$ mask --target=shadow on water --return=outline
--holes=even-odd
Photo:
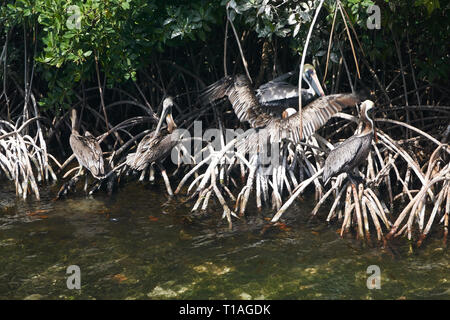
[[[193,216],[190,212],[191,204],[175,199],[168,199],[163,185],[144,185],[130,182],[111,198],[101,193],[88,198],[80,191],[61,201],[52,200],[58,190],[57,186],[43,188],[40,202],[33,200],[22,201],[16,199],[13,186],[3,183],[0,187],[0,298],[8,299],[252,299],[371,299],[450,298],[450,274],[448,249],[443,247],[440,239],[431,237],[422,249],[412,252],[404,239],[389,249],[367,247],[356,241],[339,237],[336,225],[329,226],[320,219],[308,219],[314,203],[306,201],[295,203],[286,214],[285,223],[266,229],[267,221],[273,214],[272,209],[257,213],[255,207],[250,207],[248,212],[255,212],[245,219],[234,220],[233,231],[228,230],[226,221],[221,219],[222,210],[211,203],[207,213]],[[77,264],[81,270],[81,290],[68,290],[66,284],[66,267]],[[368,265],[378,265],[381,270],[381,289],[369,290],[366,285]]]

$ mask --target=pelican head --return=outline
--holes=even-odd
[[[289,108],[285,109],[282,113],[282,118],[285,119],[291,116],[297,112],[297,110],[293,108]]]
[[[177,127],[173,119],[172,114],[173,99],[169,96],[164,99],[163,104],[163,108],[160,119],[156,131],[156,136],[159,132],[163,121],[165,119],[169,133],[172,133],[175,128]]]
[[[373,101],[369,100],[365,100],[361,105],[361,119],[363,122],[366,121],[370,123],[370,127],[368,127],[373,133],[374,134],[375,142],[378,140],[373,120],[369,115],[369,111],[373,112],[374,108],[375,110],[375,105]]]
[[[310,88],[307,90],[309,90],[313,91],[309,93],[313,94],[317,94],[319,96],[324,96],[325,94],[321,86],[314,68],[311,64],[304,64],[303,78]]]
[[[166,110],[172,107],[173,105],[173,98],[170,96],[169,96],[165,98],[163,102],[163,109]]]
[[[369,116],[368,117],[368,112],[369,110],[373,110],[375,107],[374,102],[370,100],[365,100],[361,105],[361,114],[363,114],[364,115],[366,119],[371,120]]]

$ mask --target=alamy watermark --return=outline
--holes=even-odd
[[[377,289],[381,289],[381,271],[379,266],[377,265],[369,265],[367,269],[366,273],[371,275],[367,278],[366,284],[368,289],[370,290]]]
[[[222,130],[215,128],[210,128],[203,131],[202,125],[202,121],[195,121],[193,128],[193,137],[187,129],[177,129],[171,137],[180,141],[177,148],[173,148],[171,154],[171,159],[174,164],[197,164],[201,162],[208,164],[220,158],[220,164],[229,164],[241,159],[247,154],[250,160],[257,154],[258,164],[261,169],[261,174],[266,175],[271,175],[274,168],[279,166],[284,156],[280,145],[281,141],[272,141],[278,138],[271,136],[272,132],[263,128],[259,129],[252,128],[245,131],[241,129],[228,129]]]
[[[71,275],[67,278],[66,284],[68,289],[72,290],[75,289],[80,290],[81,288],[81,271],[79,266],[77,265],[71,265],[66,269],[66,274],[67,274]]]
[[[375,5],[371,5],[367,8],[366,12],[370,15],[367,20],[366,23],[367,28],[371,30],[376,29],[381,29],[381,11],[379,6]]]
[[[81,25],[82,15],[80,9],[77,5],[70,5],[67,9],[67,13],[70,15],[66,22],[66,26],[70,29],[76,29],[80,30],[81,29]]]

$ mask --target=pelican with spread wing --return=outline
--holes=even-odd
[[[206,88],[201,96],[202,103],[209,103],[222,98],[227,97],[232,106],[235,113],[241,122],[248,122],[252,128],[258,129],[254,133],[250,133],[246,142],[248,146],[255,146],[255,139],[260,139],[258,135],[261,131],[261,129],[265,129],[264,133],[270,140],[270,142],[279,142],[283,139],[288,139],[295,143],[300,142],[300,123],[303,123],[303,139],[306,139],[325,124],[332,116],[348,106],[355,106],[360,100],[358,96],[350,93],[326,95],[320,97],[304,107],[301,114],[292,108],[284,109],[282,118],[275,116],[270,112],[259,102],[248,78],[244,75],[237,75],[223,78]]]

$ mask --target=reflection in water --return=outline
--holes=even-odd
[[[171,200],[166,197],[163,185],[146,186],[131,182],[111,198],[101,193],[93,197],[85,197],[81,192],[61,201],[52,201],[58,186],[43,188],[41,202],[17,200],[11,185],[2,183],[0,187],[0,298],[57,299],[270,299],[326,299],[347,298],[360,299],[393,298],[450,298],[450,274],[448,249],[443,247],[439,237],[430,237],[423,248],[411,254],[406,241],[399,241],[388,249],[370,248],[353,240],[339,238],[335,225],[327,226],[321,219],[308,219],[313,203],[298,202],[285,214],[285,225],[265,229],[266,218],[272,215],[271,210],[257,214],[255,208],[248,208],[254,214],[240,221],[235,220],[232,232],[228,230],[226,221],[221,220],[221,208],[212,206],[207,214],[191,216],[189,203],[184,204],[179,198]],[[66,286],[66,267],[74,264],[81,267],[81,290],[68,290]],[[381,290],[368,290],[366,268],[373,264],[381,267]]]

